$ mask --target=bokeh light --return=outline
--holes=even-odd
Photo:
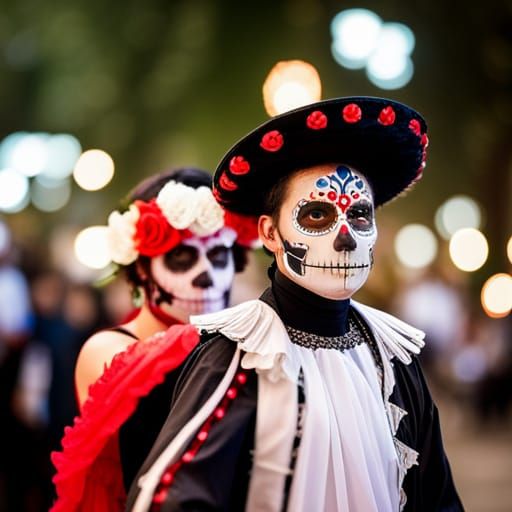
[[[48,156],[46,165],[42,174],[55,179],[62,179],[70,176],[77,161],[81,153],[81,146],[78,140],[73,136],[69,134],[58,134],[50,136],[47,142]]]
[[[74,244],[74,252],[78,261],[87,267],[94,269],[100,269],[104,268],[111,262],[107,239],[107,226],[91,226],[80,231],[76,237]]]
[[[512,262],[512,236],[511,236],[507,244],[507,255],[510,262],[511,264]]]
[[[431,230],[426,226],[419,224],[410,224],[400,229],[396,236],[394,244],[395,251],[398,258],[402,264],[408,267],[418,269],[428,266],[436,257],[438,248],[437,239]]]
[[[464,228],[457,231],[450,240],[449,249],[450,256],[455,266],[461,270],[468,272],[476,271],[483,266],[487,259],[489,250],[487,241],[485,237],[479,230],[472,228]]]
[[[331,30],[333,41],[331,46],[332,54],[337,62],[348,69],[361,69],[365,67],[368,78],[373,84],[383,89],[397,89],[406,85],[411,79],[414,73],[414,66],[410,56],[415,46],[415,37],[411,29],[402,23],[385,23],[374,13],[366,9],[348,9],[337,14],[331,23]]]
[[[85,190],[92,191],[99,190],[108,184],[111,180],[114,174],[114,163],[111,157],[105,151],[95,149],[84,152],[77,161],[73,172],[73,176],[77,184]]]
[[[39,175],[31,182],[31,200],[33,205],[38,209],[42,211],[49,212],[56,211],[64,207],[69,201],[71,194],[71,187],[69,179],[59,180],[48,178],[43,175]]]
[[[357,69],[364,68],[368,58],[375,49],[382,26],[382,20],[372,11],[365,9],[356,8],[342,11],[335,16],[331,23],[331,31],[333,38],[332,51],[335,58],[340,64],[349,69]]]
[[[46,165],[48,157],[48,151],[47,144],[48,134],[38,133],[28,133],[18,132],[8,137],[4,140],[6,147],[2,160],[3,165],[18,172],[30,177],[38,174],[43,171]]]
[[[454,233],[460,229],[465,228],[471,228],[478,229],[481,225],[481,211],[477,202],[470,197],[463,195],[457,195],[447,200],[437,209],[435,217],[435,224],[439,233],[444,239],[449,240]]]
[[[270,116],[274,116],[288,111],[321,100],[321,83],[319,75],[315,67],[306,62],[298,60],[292,60],[290,61],[280,61],[272,68],[265,81],[263,87],[263,97],[265,109]]]
[[[28,204],[29,198],[29,181],[26,175],[21,174],[13,169],[5,169],[0,171],[0,210],[9,213],[14,213],[20,211]]]
[[[510,312],[512,308],[512,276],[504,273],[500,273],[494,275],[487,280],[482,289],[481,296],[481,301],[483,308],[487,315],[493,318],[501,318],[507,316]]]

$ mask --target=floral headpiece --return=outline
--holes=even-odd
[[[211,190],[205,186],[194,188],[172,180],[162,188],[157,196],[149,201],[135,200],[124,213],[113,211],[108,217],[108,241],[112,261],[120,265],[130,265],[141,255],[152,257],[163,254],[177,246],[184,240],[193,236],[206,237],[214,234],[224,227],[233,229],[236,234],[236,243],[248,248],[256,247],[258,238],[256,218],[225,212],[215,200]]]

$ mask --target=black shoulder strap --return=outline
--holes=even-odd
[[[107,330],[118,332],[126,335],[131,337],[135,339],[138,339],[138,337],[134,334],[128,330],[120,326],[116,326],[118,327],[113,327]]]

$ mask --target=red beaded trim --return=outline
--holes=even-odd
[[[210,430],[214,424],[219,422],[225,415],[231,403],[237,396],[240,389],[247,381],[247,372],[242,370],[236,374],[231,384],[222,400],[200,429],[188,448],[179,460],[168,466],[164,472],[157,487],[152,501],[151,512],[158,512],[166,498],[175,475],[182,466],[192,461],[208,437]]]

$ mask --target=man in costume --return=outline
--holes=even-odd
[[[377,238],[374,209],[399,195],[422,176],[428,142],[425,122],[418,113],[404,105],[386,99],[357,97],[322,101],[273,118],[242,139],[223,158],[214,177],[214,194],[225,210],[258,217],[259,237],[276,258],[270,273],[271,286],[259,300],[250,301],[224,311],[190,319],[201,334],[201,343],[187,362],[174,391],[171,412],[130,490],[127,511],[248,511],[331,512],[462,511],[442,444],[438,416],[416,357],[424,343],[423,333],[387,314],[354,301],[350,296],[363,285],[373,264],[373,248]]]
[[[86,341],[79,356],[76,368],[76,384],[81,413],[73,428],[68,428],[62,442],[64,451],[53,454],[53,461],[58,471],[54,478],[58,499],[53,510],[69,512],[75,510],[112,512],[124,508],[125,492],[150,449],[168,413],[169,401],[176,379],[174,370],[179,367],[199,340],[196,330],[186,325],[190,314],[218,311],[227,306],[235,271],[243,270],[251,241],[249,231],[240,232],[240,221],[222,210],[212,195],[210,174],[199,169],[185,168],[165,172],[144,180],[131,192],[126,211],[114,211],[109,217],[108,230],[112,260],[124,271],[127,279],[140,296],[139,308],[121,325],[98,332]],[[176,326],[176,337],[165,334],[170,326]]]

